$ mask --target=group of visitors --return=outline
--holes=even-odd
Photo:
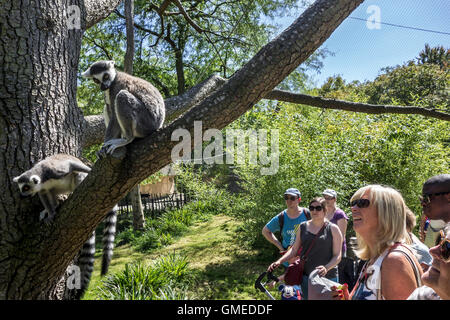
[[[368,185],[355,192],[350,201],[353,224],[358,244],[356,255],[364,263],[348,298],[354,300],[450,299],[450,174],[442,174],[428,179],[423,186],[420,200],[424,214],[430,221],[443,221],[446,225],[435,233],[436,239],[430,249],[422,242],[424,238],[423,229],[421,225],[421,242],[412,232],[416,223],[415,215],[406,205],[401,194],[391,187],[379,185]],[[301,194],[297,189],[291,188],[284,193],[287,208],[268,222],[262,232],[265,238],[276,246],[280,251],[281,257],[269,266],[268,271],[272,271],[281,265],[287,266],[295,260],[303,248],[308,248],[301,286],[303,299],[308,299],[308,275],[317,269],[318,275],[343,284],[343,279],[339,279],[338,267],[342,258],[346,256],[346,236],[348,216],[336,206],[337,194],[334,190],[328,189],[324,190],[321,197],[311,199],[308,208],[300,208]],[[334,298],[341,300],[345,296],[339,288],[333,288]],[[281,243],[275,235],[275,231],[280,231],[282,238]],[[284,274],[278,278],[284,280]]]

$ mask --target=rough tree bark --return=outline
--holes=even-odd
[[[71,1],[77,10],[72,12],[70,5],[47,0],[38,1],[0,1],[0,168],[1,180],[0,205],[0,299],[40,298],[45,299],[55,297],[56,284],[81,245],[88,237],[88,231],[79,234],[73,239],[68,241],[69,251],[59,247],[62,241],[61,235],[71,223],[67,221],[62,229],[57,224],[51,227],[46,227],[38,223],[39,199],[21,201],[17,187],[12,182],[13,177],[29,169],[33,164],[47,156],[57,153],[67,153],[80,157],[83,119],[81,110],[77,107],[76,98],[78,63],[83,29],[96,23],[107,16],[121,1]],[[72,13],[75,21],[79,18],[79,28],[70,24],[69,18]],[[54,249],[46,248],[43,243],[51,239],[54,243]],[[71,227],[84,229],[80,223]]]
[[[52,299],[58,281],[81,246],[113,206],[138,183],[170,162],[171,151],[176,142],[171,141],[171,133],[178,128],[186,128],[193,134],[193,121],[202,120],[203,131],[212,128],[222,129],[245,112],[266,95],[324,42],[346,17],[360,4],[363,0],[319,0],[302,14],[295,22],[276,38],[265,46],[241,69],[219,88],[180,117],[153,135],[135,142],[96,162],[87,178],[61,206],[51,227],[38,223],[39,201],[20,201],[16,186],[12,184],[13,177],[30,168],[32,164],[45,157],[58,152],[80,155],[82,146],[87,144],[82,132],[86,126],[75,99],[79,55],[83,30],[104,18],[117,6],[120,0],[74,0],[70,4],[78,7],[81,15],[81,29],[69,29],[67,25],[67,3],[42,0],[38,3],[25,0],[3,0],[0,4],[0,62],[0,166],[2,189],[0,196],[0,299]]]

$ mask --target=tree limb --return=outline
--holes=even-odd
[[[181,13],[184,17],[187,22],[199,33],[202,33],[206,31],[203,29],[194,22],[186,11],[182,4],[181,4],[179,0],[172,0],[172,1],[179,9]]]
[[[163,15],[165,11],[172,1],[173,0],[164,0],[160,7],[156,10],[159,15]]]
[[[450,121],[450,114],[424,108],[413,106],[376,105],[371,104],[361,103],[325,98],[303,94],[298,94],[280,90],[273,90],[263,98],[267,99],[293,103],[329,109],[334,109],[373,114],[384,114],[388,113],[395,114],[415,114],[438,119],[446,121]]]

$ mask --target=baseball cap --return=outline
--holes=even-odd
[[[295,188],[290,188],[286,190],[284,194],[288,194],[298,196],[296,197],[301,198],[301,194],[299,190]]]
[[[324,190],[322,194],[325,195],[330,196],[334,198],[337,198],[337,194],[336,191],[335,191],[331,189],[327,189],[325,190]]]

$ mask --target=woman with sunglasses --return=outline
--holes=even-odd
[[[416,289],[408,299],[409,300],[450,300],[450,224],[447,224],[436,239],[436,245],[428,250],[433,257],[433,261],[432,265],[422,276],[422,280],[425,285]]]
[[[367,261],[350,296],[354,300],[403,300],[408,298],[415,289],[421,285],[421,268],[411,249],[407,246],[410,242],[405,223],[406,219],[406,208],[403,198],[399,192],[389,187],[378,185],[369,185],[358,190],[351,199],[351,208],[353,219],[353,227],[357,236],[359,248],[356,253],[360,259]],[[338,292],[338,299],[343,293]]]
[[[271,272],[281,264],[297,256],[301,247],[303,252],[308,250],[315,239],[315,241],[306,258],[303,273],[303,280],[301,284],[302,294],[302,299],[307,300],[308,294],[308,277],[311,272],[318,268],[320,276],[324,276],[330,280],[337,281],[338,274],[336,265],[340,262],[342,246],[342,235],[338,226],[325,219],[325,200],[322,198],[314,198],[309,205],[309,209],[311,213],[311,220],[302,223],[298,229],[294,244],[282,257],[268,267],[268,271]]]

